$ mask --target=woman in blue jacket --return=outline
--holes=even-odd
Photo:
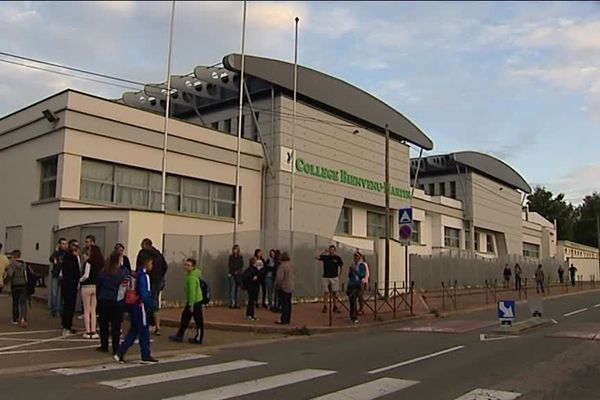
[[[361,254],[357,252],[354,255],[354,261],[349,270],[347,289],[347,294],[349,298],[350,308],[350,318],[352,323],[356,324],[359,322],[357,317],[358,313],[358,307],[357,303],[361,288],[362,281],[366,275],[366,267],[362,260]]]
[[[100,346],[96,349],[101,352],[108,352],[108,339],[109,327],[112,334],[112,351],[113,355],[117,354],[119,345],[120,336],[123,313],[123,308],[124,292],[121,288],[127,276],[125,272],[120,266],[120,254],[118,250],[114,250],[110,255],[105,266],[97,275],[97,285],[98,307],[100,331]]]

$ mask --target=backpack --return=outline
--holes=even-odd
[[[200,287],[202,294],[203,298],[201,302],[201,304],[205,305],[209,303],[211,298],[211,294],[210,287],[206,281],[202,279],[200,279]]]
[[[125,294],[125,305],[134,305],[139,303],[140,298],[139,294],[137,290],[137,274],[133,273],[127,278],[127,284]]]
[[[26,280],[26,286],[28,295],[31,296],[35,293],[35,291],[37,284],[37,276],[31,268],[26,264],[24,264],[25,268]]]

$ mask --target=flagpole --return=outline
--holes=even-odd
[[[292,153],[291,158],[292,164],[290,194],[290,213],[289,217],[290,219],[289,223],[290,235],[292,235],[294,218],[294,200],[295,168],[296,157],[295,150],[296,113],[297,97],[298,69],[298,30],[299,18],[295,17],[295,47],[294,54],[293,99],[293,111],[292,122],[291,143]]]
[[[240,171],[241,149],[242,126],[244,87],[245,52],[245,36],[246,26],[247,4],[246,0],[244,0],[243,5],[242,27],[241,42],[241,60],[240,77],[239,100],[238,126],[237,137],[237,143],[236,147],[237,151],[236,158],[235,187],[235,208],[234,212],[235,218],[234,223],[233,244],[237,244],[237,235],[239,220],[240,207],[239,203],[240,197]]]
[[[171,79],[172,57],[172,50],[174,26],[175,8],[175,0],[172,0],[171,7],[170,28],[168,50],[167,77],[167,91],[166,96],[165,117],[164,122],[163,143],[162,166],[161,200],[161,212],[165,212],[166,188],[167,149],[168,136],[171,101]]]

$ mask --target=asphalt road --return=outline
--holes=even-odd
[[[563,331],[600,332],[600,305],[600,292],[568,296],[544,301],[545,316],[556,320],[557,324],[512,338],[482,341],[480,335],[491,328],[481,328],[462,333],[400,332],[397,328],[420,327],[440,322],[428,320],[339,334],[285,339],[273,343],[222,349],[215,351],[194,347],[181,347],[207,357],[172,362],[165,357],[159,365],[123,368],[101,371],[94,369],[73,369],[59,372],[47,371],[0,376],[0,398],[8,400],[33,399],[113,399],[227,399],[234,398],[253,399],[276,398],[288,400],[299,399],[363,399],[466,400],[490,399],[501,400],[520,399],[599,399],[598,365],[600,361],[600,341],[549,337]],[[457,326],[495,321],[495,310],[449,317]],[[524,306],[519,306],[517,312],[522,318],[527,316]],[[114,368],[117,363],[107,363],[108,368]]]

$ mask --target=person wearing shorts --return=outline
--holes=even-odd
[[[340,312],[336,304],[336,293],[339,292],[339,277],[343,264],[343,260],[336,253],[336,247],[332,245],[321,253],[315,258],[323,263],[323,275],[322,280],[323,302],[323,307],[322,312],[327,313],[327,304],[330,295],[333,306],[333,312]]]

